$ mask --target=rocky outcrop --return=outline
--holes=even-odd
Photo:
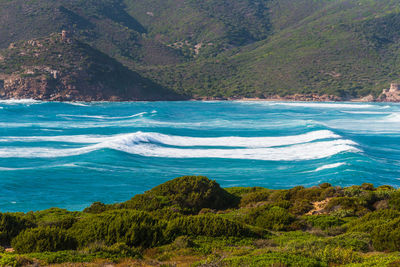
[[[33,99],[53,101],[127,101],[150,100],[179,100],[185,98],[166,89],[124,66],[116,60],[85,44],[73,39],[68,32],[64,31],[60,34],[56,34],[46,38],[14,44],[7,49],[0,52],[2,60],[0,60],[0,99]]]
[[[378,101],[387,102],[400,102],[400,84],[396,83],[391,83],[390,88],[388,89],[384,89],[382,93],[378,98]]]

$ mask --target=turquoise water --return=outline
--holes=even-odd
[[[297,185],[314,186],[324,181],[343,186],[367,182],[400,186],[400,105],[393,104],[349,103],[216,102],[158,102],[112,103],[53,103],[25,100],[25,101],[0,101],[0,211],[21,211],[38,210],[56,206],[73,210],[80,210],[96,201],[112,203],[126,200],[172,178],[184,175],[205,175],[216,180],[224,187],[237,186],[263,186],[271,188],[288,188]]]

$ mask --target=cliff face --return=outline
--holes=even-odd
[[[0,64],[0,98],[7,99],[11,98],[18,99],[29,98],[43,100],[66,101],[70,100],[77,101],[118,101],[151,100],[176,100],[185,98],[160,86],[123,66],[122,64],[93,48],[76,40],[71,39],[65,33],[61,34],[55,34],[48,38],[27,41],[16,44],[11,44],[9,48],[1,51]]]

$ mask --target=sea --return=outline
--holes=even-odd
[[[57,207],[72,210],[81,210],[97,200],[106,203],[121,202],[173,178],[186,175],[203,175],[215,180],[223,187],[247,187],[260,186],[275,189],[284,189],[299,185],[310,187],[326,182],[340,187],[372,182],[375,186],[384,185],[400,187],[400,105],[391,103],[303,102],[231,101],[139,102],[96,102],[92,103],[70,102],[46,102],[30,100],[0,100],[0,212],[25,212]]]

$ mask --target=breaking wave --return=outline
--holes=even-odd
[[[341,163],[337,163],[324,165],[316,169],[315,172],[321,171],[323,170],[336,168],[344,165],[348,165],[344,162],[339,162]]]
[[[265,137],[238,137],[234,136],[228,137],[196,137],[178,136],[147,132],[137,132],[128,134],[108,135],[83,135],[53,136],[9,137],[3,137],[0,142],[8,142],[12,141],[27,142],[41,142],[45,141],[49,142],[83,143],[121,142],[134,144],[142,142],[147,143],[155,143],[173,146],[213,146],[236,147],[272,147],[290,145],[315,141],[315,140],[340,138],[340,136],[328,130],[320,130],[318,131],[314,131],[303,134],[291,136]]]
[[[137,155],[148,157],[181,158],[211,158],[244,159],[275,161],[288,161],[317,159],[329,157],[342,152],[359,152],[358,144],[350,140],[339,139],[326,141],[320,141],[326,139],[340,138],[341,137],[327,130],[321,130],[295,136],[275,137],[228,137],[204,138],[173,136],[156,133],[145,133],[139,132],[131,134],[108,136],[64,136],[42,137],[27,137],[23,140],[40,141],[56,141],[82,143],[93,143],[93,145],[76,148],[68,148],[64,149],[36,147],[9,147],[0,149],[0,158],[40,158],[63,157],[80,155],[104,149],[111,149]],[[218,148],[187,148],[196,146],[203,147],[220,147]]]

